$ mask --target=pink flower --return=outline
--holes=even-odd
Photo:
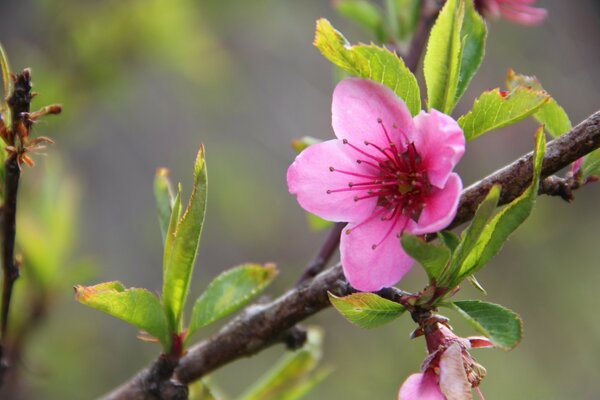
[[[461,338],[456,335],[444,324],[436,323],[427,328],[426,333],[427,346],[430,353],[423,366],[423,372],[411,375],[401,386],[398,396],[398,400],[466,400],[473,399],[472,391],[474,387],[480,398],[484,399],[478,385],[485,375],[485,369],[474,361],[467,349],[481,347],[492,347],[492,343],[486,337],[477,337]]]
[[[349,223],[341,236],[340,253],[345,275],[354,288],[364,291],[373,291],[396,284],[408,271],[414,262],[404,251],[399,240],[401,233],[408,232],[419,235],[438,231],[445,228],[454,218],[462,187],[462,180],[452,170],[464,153],[465,141],[461,128],[452,118],[435,110],[412,117],[404,102],[385,86],[369,80],[352,78],[340,82],[334,90],[332,106],[332,126],[337,138],[310,146],[302,152],[288,169],[287,178],[290,193],[295,194],[300,205],[308,211],[328,220]]]
[[[536,0],[475,0],[475,7],[480,13],[487,17],[497,18],[501,16],[514,22],[524,25],[536,25],[541,23],[547,16],[547,9],[532,7]]]

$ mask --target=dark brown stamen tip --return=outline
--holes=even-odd
[[[382,122],[382,118],[377,118],[377,122],[381,124]]]
[[[329,170],[332,172],[336,171],[335,170],[335,168],[331,166],[330,165]]]

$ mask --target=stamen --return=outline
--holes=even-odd
[[[348,145],[353,149],[367,157],[368,157],[378,162],[380,162],[380,159],[362,150],[350,143],[347,139],[343,139],[342,141],[343,143]]]
[[[387,211],[387,209],[382,209],[377,212],[374,213],[368,218],[354,227],[350,229],[351,228],[345,229],[345,231],[344,232],[349,235],[350,234],[355,230],[361,227],[365,224],[380,216],[383,213]]]
[[[397,168],[399,168],[394,159],[383,149],[376,145],[371,142],[365,141],[364,144],[368,146],[370,145],[374,147],[379,151]]]
[[[373,250],[374,250],[384,242],[391,233],[396,225],[402,213],[398,213],[398,211],[400,207],[396,207],[393,212],[391,218],[390,216],[389,220],[393,220],[390,227],[382,239],[376,244],[371,245]]]

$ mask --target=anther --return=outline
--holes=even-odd
[[[372,250],[374,250],[378,247],[376,246],[378,245],[374,244],[371,246]]]
[[[353,231],[350,229],[346,229],[345,232],[346,235],[348,235]]]
[[[328,189],[326,192],[327,194],[331,194],[331,190]]]
[[[382,118],[377,118],[377,122],[381,124],[382,122]]]
[[[348,144],[348,140],[346,139],[342,139],[342,143],[344,144]]]
[[[336,171],[335,170],[335,168],[331,166],[330,165],[329,170],[332,172]]]

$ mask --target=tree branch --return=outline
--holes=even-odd
[[[192,347],[175,370],[176,381],[187,384],[236,359],[251,356],[281,341],[282,335],[299,322],[330,306],[327,291],[341,297],[353,291],[345,279],[341,266],[339,264],[316,276],[311,282],[292,289],[277,299],[268,304],[251,306],[212,337]],[[505,204],[513,200],[526,190],[532,179],[532,161],[533,153],[529,153],[507,166],[465,189],[462,194],[457,215],[450,227],[455,227],[471,219],[477,207],[494,184],[502,184],[501,204]],[[579,158],[600,147],[600,110],[582,122],[567,134],[548,143],[541,176],[547,177],[557,172]],[[151,373],[151,368],[142,371],[131,380],[107,395],[104,399],[154,399],[146,390],[147,380]],[[547,188],[552,195],[552,184],[541,184],[541,193]]]

